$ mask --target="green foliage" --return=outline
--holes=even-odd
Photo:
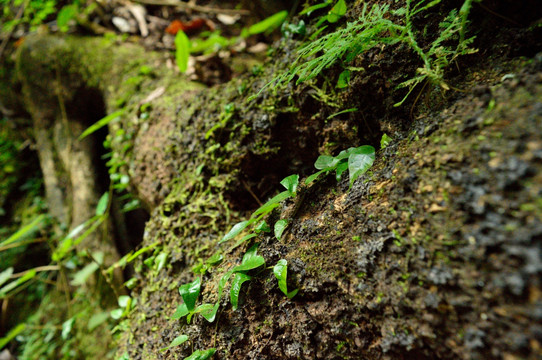
[[[241,264],[237,266],[233,269],[234,273],[240,272],[244,272],[252,270],[257,268],[265,264],[265,260],[261,255],[257,255],[257,251],[258,245],[254,245],[244,254]]]
[[[371,146],[361,146],[363,147],[357,148],[350,153],[348,159],[348,166],[350,181],[350,188],[357,178],[368,170],[372,165],[375,159],[375,149]]]
[[[212,53],[239,43],[245,38],[254,35],[262,33],[269,33],[280,26],[284,21],[288,15],[287,11],[281,11],[247,28],[243,28],[239,37],[227,38],[221,35],[219,31],[209,32],[203,32],[200,37],[193,40],[189,48],[191,53],[198,53],[202,52],[206,54]],[[302,31],[301,27],[296,30]]]
[[[118,301],[119,308],[116,309],[111,311],[110,314],[113,319],[117,320],[127,316],[135,307],[137,303],[137,299],[132,298],[126,295],[123,295],[119,296]]]
[[[383,149],[389,145],[393,140],[393,139],[386,134],[384,133],[382,136],[380,143],[381,149]]]
[[[274,230],[275,237],[279,240],[280,240],[282,235],[288,224],[288,221],[285,219],[281,219],[275,223]]]
[[[232,308],[234,311],[237,310],[238,304],[238,300],[242,284],[247,281],[251,279],[251,276],[248,275],[243,273],[236,273],[233,281],[231,286],[230,295],[230,301],[232,305]]]
[[[279,183],[285,187],[291,197],[295,197],[297,190],[297,189],[299,182],[299,175],[295,174],[296,175],[291,175],[283,179],[283,180]]]
[[[465,0],[459,11],[453,9],[439,25],[440,31],[432,39],[430,35],[421,35],[414,27],[412,19],[415,15],[425,12],[439,4],[441,0],[421,0],[417,1],[407,0],[404,7],[392,11],[388,5],[375,4],[369,9],[366,3],[359,18],[355,21],[347,23],[345,27],[330,33],[304,45],[298,50],[298,57],[286,72],[278,75],[259,92],[270,86],[275,89],[292,81],[297,77],[296,84],[313,79],[338,62],[342,62],[345,68],[359,55],[372,48],[404,42],[419,56],[423,65],[417,69],[417,75],[399,84],[397,88],[409,88],[408,94],[395,106],[401,105],[417,85],[426,80],[446,90],[450,88],[443,79],[445,70],[457,57],[475,52],[470,46],[474,38],[465,38],[468,19],[473,0]],[[343,0],[339,0],[327,15],[327,21],[337,21],[339,16],[347,11]],[[343,88],[348,87],[349,72],[344,70],[339,77],[336,87]],[[307,14],[330,4],[326,2],[306,9],[300,14]],[[427,47],[421,48],[420,43],[429,43]]]
[[[294,297],[298,292],[299,289],[296,289],[288,293],[287,286],[287,260],[281,259],[276,264],[273,269],[274,274],[278,281],[279,289],[290,299]]]
[[[1,288],[0,289],[0,299],[2,299],[8,296],[9,292],[10,292],[15,289],[24,284],[35,277],[37,273],[35,269],[31,269],[24,273],[24,275],[13,281]]]
[[[114,121],[119,121],[121,116],[125,111],[125,109],[121,109],[106,116],[95,123],[89,127],[80,135],[78,139],[81,140],[95,132],[105,126]]]
[[[190,355],[190,356],[185,358],[184,360],[206,360],[213,356],[216,351],[215,347],[210,349],[204,350],[197,350]]]
[[[270,32],[279,27],[284,21],[288,15],[288,12],[284,10],[273,15],[251,26],[247,29],[243,29],[241,36],[246,37],[266,32]]]
[[[305,36],[307,32],[305,21],[301,20],[296,24],[295,24],[284,22],[282,26],[281,27],[281,32],[286,36],[294,35]]]
[[[0,338],[0,350],[4,347],[12,340],[18,335],[26,329],[26,325],[23,323],[24,324],[19,324],[10,330],[5,337]]]
[[[205,303],[196,307],[196,303],[200,293],[201,285],[201,277],[197,277],[193,282],[182,285],[179,289],[183,302],[177,308],[171,319],[178,320],[186,316],[189,324],[193,315],[199,313],[209,322],[213,322],[216,318],[224,288],[233,275],[230,291],[230,302],[234,311],[238,308],[239,298],[243,284],[253,278],[247,273],[265,266],[265,260],[263,256],[257,254],[258,244],[254,244],[245,253],[240,264],[225,273],[221,278],[218,285],[218,297],[215,304]],[[372,165],[375,157],[375,149],[371,146],[362,146],[357,148],[350,148],[341,152],[335,157],[323,155],[318,158],[315,165],[319,172],[309,177],[306,182],[310,184],[320,173],[336,170],[338,179],[348,167],[350,174],[351,184]],[[218,243],[220,244],[235,238],[250,226],[253,226],[253,232],[245,236],[233,246],[235,247],[250,239],[254,238],[258,233],[270,231],[269,225],[262,219],[278,206],[280,202],[297,195],[297,191],[299,184],[299,175],[295,174],[285,178],[279,183],[287,189],[266,202],[253,212],[249,219],[235,224],[230,230]],[[288,292],[287,287],[287,262],[283,258],[274,266],[273,271],[279,283],[280,290],[289,298],[295,297],[299,289]],[[194,269],[196,273],[204,273],[210,265],[220,263],[223,258],[220,252],[216,253]],[[279,241],[288,224],[288,220],[283,219],[276,221],[273,232]]]
[[[162,353],[163,352],[173,347],[179,346],[181,345],[189,339],[190,338],[186,335],[180,335],[173,340],[170,345],[161,349]]]
[[[197,277],[192,283],[185,284],[179,287],[179,292],[189,312],[195,310],[195,304],[200,293],[201,285],[201,278]]]
[[[39,215],[32,221],[28,224],[24,226],[5,240],[0,243],[0,248],[4,247],[11,244],[19,242],[26,239],[31,236],[37,231],[45,224],[48,219],[46,215]]]
[[[71,5],[66,5],[58,12],[57,19],[57,25],[60,31],[67,32],[69,28],[69,22],[75,19],[80,10],[77,4],[69,4]]]
[[[334,23],[338,21],[345,14],[347,10],[346,4],[344,0],[338,0],[337,2],[332,8],[329,12],[327,16],[327,21],[330,23]]]
[[[52,19],[57,10],[57,0],[16,0],[12,1],[8,0],[0,0],[0,4],[2,7],[2,11],[0,18],[1,28],[2,32],[10,32],[18,26],[21,25],[27,27],[31,30],[35,30],[40,25],[46,21]]]
[[[377,45],[396,43],[400,39],[395,39],[387,34],[396,26],[389,20],[383,17],[388,10],[388,5],[381,6],[375,5],[369,12],[365,6],[360,17],[356,22],[348,23],[345,28],[337,30],[303,46],[298,51],[298,57],[287,72],[276,77],[271,83],[275,88],[291,81],[297,76],[296,84],[315,78],[325,69],[344,59],[346,62],[350,62],[359,54]]]
[[[314,11],[330,6],[332,2],[331,0],[328,0],[322,3],[310,6],[306,8],[299,13],[300,17],[302,15],[306,15],[310,16]]]
[[[375,158],[375,149],[371,146],[366,145],[356,148],[351,148],[342,151],[335,157],[324,155],[319,156],[314,165],[316,169],[321,170],[306,179],[305,183],[309,184],[318,178],[322,173],[326,173],[332,171],[336,171],[336,176],[337,180],[340,180],[344,171],[348,168],[350,179],[350,186],[352,186],[355,180],[372,166]]]
[[[179,69],[182,74],[187,71],[191,44],[187,36],[182,30],[177,32],[175,39],[176,54],[176,62]]]
[[[70,283],[70,285],[75,286],[81,286],[85,284],[88,278],[98,270],[103,262],[104,255],[100,252],[97,252],[92,255],[92,257],[95,261],[91,262],[84,267],[80,270],[74,273],[72,277],[74,279]]]

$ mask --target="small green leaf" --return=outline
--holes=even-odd
[[[222,254],[218,251],[217,251],[208,259],[207,259],[206,263],[209,265],[215,265],[221,262],[223,259],[224,258]]]
[[[165,265],[167,261],[168,254],[165,252],[160,252],[156,257],[154,260],[154,263],[153,263],[155,271],[159,272]]]
[[[210,358],[211,356],[215,354],[216,350],[215,348],[210,348],[212,349],[202,350],[198,350],[194,352],[188,357],[184,358],[184,360],[206,360]]]
[[[292,34],[300,35],[301,36],[305,36],[306,34],[306,26],[304,21],[300,20],[298,24],[293,24],[283,23],[283,24],[281,28],[282,33],[287,35],[291,33]]]
[[[70,283],[70,285],[75,286],[80,286],[84,285],[89,276],[91,276],[95,271],[99,269],[99,265],[97,263],[93,262],[85,266],[84,268],[77,272],[73,275],[73,279]]]
[[[345,161],[341,162],[340,162],[336,168],[336,180],[339,181],[341,180],[342,175],[344,172],[344,171],[348,169],[348,163]]]
[[[237,310],[238,304],[238,300],[242,284],[246,281],[250,280],[251,278],[250,276],[243,273],[236,273],[236,274],[232,283],[231,289],[230,292],[230,301],[232,305],[233,311]]]
[[[78,12],[78,8],[77,5],[73,4],[71,5],[67,5],[62,8],[58,13],[57,18],[57,24],[58,28],[61,32],[65,32],[69,29],[68,25],[71,20],[76,18]]]
[[[321,170],[331,170],[338,164],[338,160],[334,157],[327,155],[323,155],[319,156],[314,165],[316,169]]]
[[[309,176],[305,181],[305,184],[308,185],[318,178],[323,172],[326,172],[325,168],[324,170],[322,170]]]
[[[382,149],[386,148],[393,140],[391,137],[389,137],[385,132],[382,136],[380,144]]]
[[[89,320],[87,326],[87,330],[91,332],[95,329],[102,324],[107,321],[110,315],[108,312],[102,312],[100,313],[94,314]]]
[[[243,261],[242,264],[233,268],[234,272],[247,271],[257,268],[265,264],[265,259],[261,256],[255,256]]]
[[[254,222],[254,221],[249,220],[245,220],[238,223],[234,225],[230,231],[219,241],[219,244],[227,241],[236,237],[240,233],[248,226]]]
[[[9,280],[14,271],[14,268],[12,267],[7,268],[7,269],[0,273],[0,286],[2,285]]]
[[[108,115],[100,120],[89,127],[79,136],[78,140],[82,140],[82,139],[98,130],[103,127],[107,125],[111,122],[115,120],[118,120],[123,113],[124,113],[125,109],[122,109]]]
[[[375,150],[372,146],[366,145],[360,147],[356,149],[356,153],[350,155],[348,159],[348,165],[350,180],[350,188],[357,178],[368,170],[372,165],[375,159]]]
[[[271,230],[270,226],[266,222],[262,220],[254,230],[256,233],[265,232],[270,232]]]
[[[233,273],[233,270],[231,270],[229,271],[223,275],[219,282],[218,287],[218,298],[217,303],[219,302],[222,296],[222,293],[225,286],[227,282]]]
[[[261,214],[266,214],[273,210],[276,206],[277,207],[280,202],[290,197],[290,193],[287,191],[285,191],[280,193],[268,201],[255,211],[251,216],[251,218],[254,218]]]
[[[333,23],[337,22],[346,12],[347,10],[346,4],[344,0],[338,0],[337,2],[329,12],[327,18],[328,22]]]
[[[354,112],[355,112],[359,109],[355,108],[350,108],[332,114],[327,117],[328,120],[340,115],[347,113]]]
[[[351,73],[349,69],[342,71],[339,76],[336,87],[340,89],[347,88],[350,82]]]
[[[280,26],[285,19],[288,15],[288,11],[284,10],[273,15],[253,25],[248,28],[248,35],[253,35],[265,32],[269,30],[270,31]]]
[[[179,292],[186,306],[189,311],[193,311],[195,307],[195,304],[200,293],[201,285],[201,277],[197,277],[192,283],[185,284],[179,287]]]
[[[291,299],[298,293],[299,289],[296,289],[292,291],[287,294],[288,299]]]
[[[200,313],[208,322],[212,322],[215,320],[217,312],[219,308],[219,302],[215,303],[217,304],[208,304],[210,303],[203,304],[197,307],[194,312],[196,313]]]
[[[143,264],[148,265],[146,266],[150,269],[154,265],[154,261],[155,257],[153,256],[151,256],[151,257],[144,260],[143,263]]]
[[[187,315],[188,315],[189,311],[185,303],[181,303],[177,308],[175,312],[172,316],[171,319],[176,320],[178,320]]]
[[[73,317],[69,319],[62,324],[62,329],[61,336],[63,340],[67,340],[70,333],[72,329],[74,321],[75,321],[75,317]]]
[[[299,182],[299,175],[295,174],[287,177],[283,179],[279,184],[283,185],[292,197],[296,195],[297,189]]]
[[[242,260],[241,265],[237,266],[233,269],[233,272],[246,271],[252,270],[265,264],[265,259],[261,256],[257,255],[257,249],[259,244],[254,244],[245,254]]]
[[[30,269],[32,270],[27,271],[23,276],[9,283],[0,289],[0,299],[4,297],[7,293],[35,277],[37,273],[35,269]]]
[[[331,5],[331,1],[326,1],[326,2],[319,4],[311,6],[305,9],[299,13],[299,16],[307,14],[309,17],[311,14],[311,13],[317,10],[328,6]]]
[[[132,300],[130,296],[122,295],[118,297],[118,305],[122,308],[126,308],[131,304],[131,300]]]
[[[133,277],[124,283],[124,284],[127,288],[131,290],[132,289],[137,285],[138,281],[138,279]]]
[[[281,219],[275,223],[274,230],[275,237],[279,240],[280,240],[282,235],[288,224],[288,221],[285,219]]]
[[[103,194],[98,202],[96,209],[96,215],[99,216],[104,215],[107,209],[108,204],[109,200],[109,192],[107,192]]]
[[[128,352],[126,352],[122,354],[121,357],[120,357],[115,360],[130,360],[130,358]]]
[[[299,289],[296,289],[290,292],[287,291],[287,262],[285,259],[281,259],[276,264],[273,269],[274,274],[278,281],[279,289],[290,299],[294,297],[297,294]]]
[[[46,215],[39,215],[29,224],[26,225],[17,231],[8,238],[0,243],[0,247],[13,243],[17,242],[17,241],[33,234],[37,230],[38,230],[43,223],[46,218]]]
[[[191,46],[190,41],[185,33],[181,30],[177,32],[175,39],[176,53],[176,59],[177,65],[181,73],[185,73],[188,67],[188,62],[190,54],[190,48]]]
[[[257,236],[257,234],[253,233],[245,236],[238,241],[237,242],[232,248],[236,248],[237,247],[248,240]]]
[[[12,340],[23,331],[25,330],[26,326],[23,322],[9,331],[5,337],[0,338],[0,350],[4,347]]]
[[[180,345],[187,341],[190,338],[186,335],[180,335],[173,340],[170,345],[161,349],[162,353],[163,352],[173,347],[179,346]]]
[[[124,310],[119,308],[111,311],[110,314],[113,319],[117,320],[121,318],[124,312]]]
[[[287,260],[283,259],[280,259],[274,267],[273,270],[275,276],[278,280],[279,289],[286,295],[288,294],[287,287]]]

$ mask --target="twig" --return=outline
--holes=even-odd
[[[185,10],[191,10],[205,13],[226,14],[233,15],[237,14],[242,15],[248,15],[251,13],[247,10],[225,9],[219,8],[215,8],[206,6],[202,6],[190,3],[186,3],[175,0],[131,0],[134,2],[147,5],[168,6],[173,6]]]
[[[39,239],[35,239],[28,241],[23,241],[14,243],[0,247],[0,252],[4,251],[8,249],[17,247],[30,244],[33,243],[35,243],[44,242],[48,240],[45,238],[37,238]]]
[[[29,272],[33,270],[37,272],[56,271],[60,269],[60,266],[56,265],[47,265],[45,266],[35,267],[35,268],[25,271],[11,275],[11,277],[9,278],[13,279],[18,278],[23,276]]]

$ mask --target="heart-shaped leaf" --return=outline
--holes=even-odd
[[[197,299],[200,293],[201,285],[201,278],[197,277],[193,282],[183,285],[179,287],[179,292],[187,308],[190,312],[194,310]]]
[[[217,312],[219,308],[219,303],[218,301],[215,305],[206,303],[201,305],[196,308],[195,312],[199,312],[208,322],[212,322],[215,320]]]
[[[275,237],[279,240],[280,240],[282,235],[288,224],[288,221],[285,219],[281,219],[275,223],[274,230]]]
[[[348,165],[350,180],[350,188],[358,177],[367,171],[372,165],[375,159],[375,151],[374,147],[367,145],[357,148],[355,152],[350,155],[348,159]]]
[[[295,174],[287,177],[283,179],[280,183],[280,184],[284,186],[292,197],[296,195],[297,189],[299,182],[299,175]]]
[[[234,311],[237,309],[238,305],[238,300],[242,284],[246,281],[250,280],[251,278],[250,276],[243,273],[236,273],[236,274],[232,283],[231,289],[230,292],[230,301],[232,305],[232,307]]]

